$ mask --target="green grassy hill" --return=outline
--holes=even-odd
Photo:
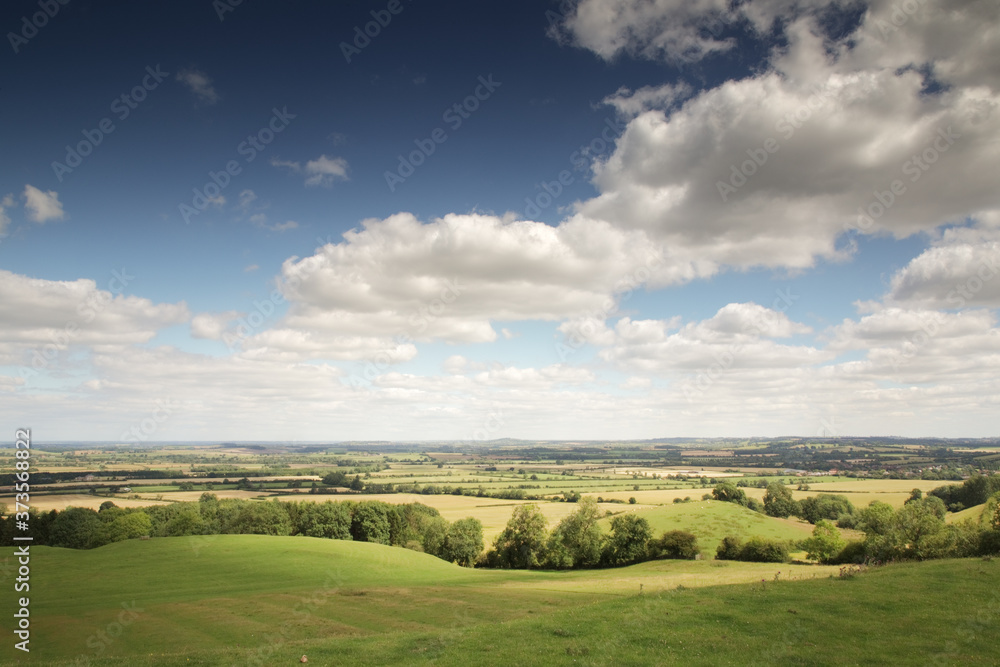
[[[698,537],[699,545],[705,558],[713,558],[717,546],[725,536],[733,535],[745,538],[757,536],[781,540],[800,540],[811,536],[813,526],[799,521],[773,518],[735,504],[711,500],[667,505],[660,507],[635,511],[638,515],[647,519],[656,537],[669,530],[688,530]],[[604,529],[609,531],[609,520],[604,520]]]
[[[971,520],[977,523],[979,522],[986,506],[986,504],[980,504],[955,513],[948,513],[945,520],[949,523],[956,523],[967,520]]]
[[[701,561],[657,561],[626,568],[567,572],[484,571],[463,569],[424,554],[374,544],[305,538],[232,535],[202,538],[171,538],[117,543],[91,551],[33,547],[31,583],[32,654],[24,656],[7,641],[0,650],[2,664],[108,666],[294,664],[305,653],[311,664],[671,664],[922,664],[949,642],[957,642],[953,664],[986,659],[1000,636],[1000,561],[950,561],[888,567],[848,580],[832,577],[839,569],[830,567]],[[14,595],[0,599],[0,613],[10,620],[14,610]],[[958,640],[970,617],[977,624],[973,638]],[[5,569],[3,588],[12,589],[12,570]]]

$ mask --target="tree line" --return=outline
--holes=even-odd
[[[218,499],[214,494],[205,492],[197,502],[183,502],[139,508],[122,508],[107,500],[98,511],[87,508],[72,507],[62,511],[34,512],[27,524],[34,544],[81,549],[89,549],[124,540],[145,537],[169,537],[222,534],[302,535],[312,537],[372,542],[409,548],[467,566],[472,566],[483,549],[482,525],[476,518],[465,518],[450,523],[435,509],[419,503],[399,505],[367,500],[360,502],[263,502],[238,499]],[[0,523],[0,545],[13,546],[13,536],[25,534],[18,531],[12,514]]]
[[[920,490],[914,489],[902,508],[897,510],[887,503],[874,501],[865,508],[855,508],[845,495],[823,494],[796,501],[788,488],[779,483],[768,484],[762,503],[747,497],[743,491],[730,483],[718,484],[708,497],[745,506],[775,517],[798,516],[815,525],[812,537],[796,545],[807,552],[808,557],[824,563],[839,564],[979,556],[1000,555],[1000,477],[974,475],[962,484],[938,487],[925,496]],[[719,547],[715,558],[735,560],[788,561],[789,546],[757,538],[745,544],[737,537],[727,537]],[[983,504],[984,509],[979,518],[952,523],[945,521],[946,513]],[[838,528],[856,529],[866,534],[863,540],[844,541]]]
[[[484,567],[526,569],[554,569],[617,567],[655,559],[694,559],[700,554],[696,536],[688,531],[668,531],[655,538],[647,519],[632,513],[619,514],[610,518],[610,531],[606,534],[599,522],[604,517],[593,497],[579,498],[577,509],[558,523],[550,532],[547,528],[547,521],[536,504],[526,504],[516,507],[504,530],[495,539],[490,549],[479,558],[478,564]]]

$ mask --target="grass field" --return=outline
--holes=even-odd
[[[733,503],[714,501],[699,501],[646,509],[635,510],[637,514],[647,519],[656,537],[668,530],[689,530],[697,536],[704,558],[713,559],[717,545],[726,535],[735,535],[745,539],[751,536],[757,536],[781,540],[802,540],[812,535],[813,525],[791,519],[780,519],[766,516]]]
[[[18,656],[8,640],[0,650],[2,664],[56,665],[87,664],[98,666],[294,664],[305,653],[313,664],[438,664],[442,665],[571,664],[762,664],[993,664],[1000,626],[1000,560],[942,561],[891,566],[850,579],[830,578],[837,568],[693,561],[659,561],[613,570],[558,572],[488,571],[463,569],[423,554],[373,544],[295,537],[223,536],[122,542],[86,552],[40,547],[32,550],[32,653]],[[13,614],[13,595],[6,595],[0,609],[7,619]],[[4,567],[5,588],[14,574]],[[962,634],[972,623],[976,632]]]

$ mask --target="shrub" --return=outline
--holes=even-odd
[[[649,553],[651,559],[686,559],[691,560],[695,559],[699,552],[697,537],[692,533],[680,530],[666,531],[659,539],[650,540]]]
[[[827,564],[840,553],[845,545],[845,541],[832,523],[826,520],[820,520],[816,525],[810,538],[803,541],[802,546],[807,552],[808,557]]]
[[[732,502],[741,505],[746,506],[748,501],[744,491],[736,486],[729,482],[724,482],[715,486],[712,492],[713,497],[718,500],[725,502]]]
[[[602,561],[606,564],[612,566],[628,565],[646,560],[648,556],[647,548],[652,534],[647,519],[633,514],[615,515],[611,520],[611,533],[606,542],[602,555]]]
[[[764,512],[769,516],[781,518],[786,518],[791,515],[797,515],[800,511],[799,504],[793,499],[790,491],[782,484],[778,482],[773,482],[767,486],[767,490],[764,496]]]
[[[789,549],[787,543],[754,536],[745,543],[738,537],[732,536],[726,536],[722,541],[717,549],[716,560],[732,560],[752,562],[789,562]]]
[[[830,559],[830,564],[859,564],[864,563],[866,559],[865,544],[863,540],[852,540],[847,542],[840,552]]]
[[[722,541],[717,548],[716,557],[717,560],[739,560],[739,556],[742,546],[742,541],[739,537],[733,536],[726,536]]]
[[[1000,530],[983,531],[980,535],[979,548],[979,555],[985,556],[1000,555]]]
[[[744,545],[740,551],[738,560],[753,562],[768,562],[779,563],[788,562],[790,558],[788,546],[786,543],[759,537],[751,537]]]
[[[841,514],[854,514],[854,507],[848,498],[842,495],[821,494],[816,496],[805,498],[800,501],[801,517],[814,524],[823,519],[832,520],[838,519]]]

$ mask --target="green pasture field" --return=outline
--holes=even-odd
[[[304,653],[311,664],[564,665],[630,664],[767,665],[992,664],[1000,637],[1000,560],[954,560],[890,566],[845,579],[832,567],[699,561],[660,561],[609,570],[561,572],[468,570],[416,552],[373,544],[298,537],[213,536],[121,542],[86,552],[36,546],[31,552],[31,654],[20,654],[8,640],[0,650],[3,665],[177,666],[182,665],[294,665]],[[0,601],[2,616],[11,618],[15,609],[13,594]],[[14,549],[4,548],[0,554],[9,563]],[[4,568],[5,589],[14,575]]]
[[[634,512],[648,521],[655,537],[668,530],[686,530],[696,534],[704,559],[714,558],[716,548],[723,538],[730,535],[746,538],[757,536],[773,539],[798,541],[810,537],[814,527],[810,524],[793,519],[782,519],[766,516],[736,504],[712,500],[677,504],[647,509],[638,509]],[[610,530],[608,518],[603,522],[605,531]]]

